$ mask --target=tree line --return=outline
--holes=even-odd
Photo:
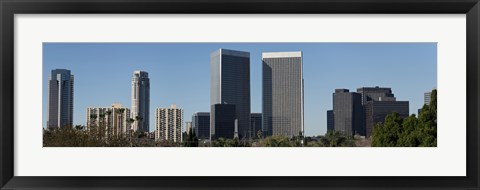
[[[428,106],[426,103],[421,110],[418,117],[414,114],[413,114],[406,118],[401,118],[398,113],[394,113],[387,116],[384,123],[379,123],[375,125],[372,137],[372,146],[381,147],[437,147],[437,91],[436,89],[431,92],[431,98]]]
[[[143,133],[128,130],[126,134],[116,135],[118,133],[109,128],[109,120],[101,119],[99,123],[95,123],[96,116],[92,115],[91,123],[88,129],[83,126],[78,125],[74,127],[68,126],[52,129],[43,129],[43,146],[46,147],[200,147],[305,147],[352,147],[356,146],[356,139],[351,135],[347,135],[337,131],[328,131],[324,136],[306,137],[302,134],[294,137],[290,137],[278,135],[264,137],[262,132],[258,130],[256,139],[233,139],[219,138],[207,143],[202,143],[197,137],[194,130],[190,129],[184,135],[183,142],[159,141],[150,138]],[[431,99],[429,105],[425,104],[422,108],[417,118],[415,113],[406,118],[401,118],[398,113],[394,113],[387,115],[384,122],[375,125],[371,139],[371,145],[377,147],[437,147],[437,90],[431,91]],[[127,125],[129,126],[136,120],[140,122],[141,118],[127,119]],[[105,119],[105,115],[101,114],[100,117]],[[112,113],[106,112],[107,117]]]

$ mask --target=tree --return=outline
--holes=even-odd
[[[215,147],[225,147],[225,143],[226,139],[222,137],[221,137],[217,139],[212,141],[212,146]]]
[[[263,138],[263,134],[261,130],[258,130],[257,133],[257,137],[258,139],[262,139]]]
[[[265,138],[260,144],[261,146],[266,147],[291,147],[292,145],[289,138],[287,136],[275,135],[274,136],[270,136]]]
[[[353,137],[350,135],[346,135],[338,131],[327,131],[327,132],[324,136],[320,136],[319,138],[319,142],[317,143],[309,143],[309,146],[313,146],[332,147],[354,147],[355,145]]]
[[[387,115],[383,124],[379,123],[375,125],[372,136],[374,137],[372,140],[372,146],[376,146],[391,147],[397,146],[397,142],[399,138],[401,131],[403,119],[400,117],[398,113],[394,112],[394,113]]]
[[[75,129],[78,130],[83,130],[84,128],[84,126],[80,125],[75,125]]]
[[[136,116],[135,119],[137,122],[137,131],[140,130],[140,126],[139,128],[141,121],[142,123],[143,118],[139,116]]]
[[[196,136],[196,135],[192,128],[190,128],[188,132],[185,140],[183,144],[186,147],[198,147],[199,140],[198,139]]]
[[[437,91],[436,89],[431,92],[431,100],[429,105],[424,104],[417,118],[414,114],[404,119],[400,118],[397,113],[387,115],[384,123],[379,123],[375,125],[372,137],[372,146],[376,146],[389,147],[393,146],[408,147],[416,147],[420,146],[427,147],[437,147]]]
[[[130,146],[134,146],[132,144],[132,140],[133,132],[132,134],[133,128],[132,130],[131,125],[135,120],[131,118],[127,118],[126,121],[127,125],[127,129],[125,130],[126,132],[125,136],[127,136],[130,143]]]
[[[112,112],[111,110],[107,110],[105,113],[106,119],[106,127],[108,128],[108,132],[109,134],[107,135],[111,135],[112,132],[110,131],[112,130],[110,124],[110,116]]]

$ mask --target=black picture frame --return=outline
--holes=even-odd
[[[480,189],[479,181],[479,132],[478,128],[479,88],[479,67],[480,5],[479,0],[99,0],[95,1],[89,0],[0,0],[1,43],[0,50],[1,63],[0,104],[0,185],[1,189],[93,189],[97,188],[108,189],[286,189],[368,189],[376,188],[383,189],[389,188],[412,189]],[[177,14],[181,13],[196,14],[238,13],[245,14],[258,13],[262,14],[277,13],[283,14],[302,13],[311,14],[334,13],[390,14],[394,13],[407,14],[466,14],[467,26],[467,130],[467,177],[461,177],[352,177],[228,177],[224,176],[208,177],[77,177],[32,177],[14,176],[14,47],[14,14],[79,14],[90,14],[94,13],[105,14],[135,14],[168,13]]]

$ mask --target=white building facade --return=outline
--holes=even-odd
[[[155,141],[165,141],[178,142],[182,142],[182,133],[183,117],[184,113],[183,109],[175,107],[177,106],[172,104],[170,108],[156,108],[156,118]]]
[[[131,123],[127,122],[130,118],[130,109],[124,107],[120,104],[112,104],[112,107],[91,107],[87,108],[87,130],[91,130],[93,126],[100,127],[104,127],[105,131],[107,135],[121,136],[125,136],[131,129]]]

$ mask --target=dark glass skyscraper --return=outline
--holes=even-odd
[[[250,53],[248,52],[239,51],[224,49],[219,49],[211,54],[211,61],[210,65],[211,69],[211,97],[210,95],[211,114],[214,115],[213,109],[215,104],[226,104],[235,105],[236,118],[238,121],[238,134],[240,139],[246,137],[248,133],[250,124]],[[213,130],[215,127],[214,117],[211,117],[210,125]]]
[[[198,139],[209,139],[210,137],[210,113],[208,112],[197,112],[193,114],[192,119],[192,126]]]
[[[303,67],[302,52],[266,52],[262,54],[263,68],[262,105],[263,121],[262,126],[266,135],[282,135],[290,137],[297,136],[304,133],[303,118]]]
[[[235,131],[236,115],[235,111],[236,109],[234,104],[214,104],[216,105],[212,105],[211,119],[212,119],[214,124],[210,129],[210,139],[226,138],[230,139],[234,138]]]
[[[334,127],[335,131],[339,131],[349,135],[360,134],[364,134],[363,114],[363,110],[361,102],[362,98],[360,93],[351,92],[347,89],[336,89],[333,95],[333,105]]]
[[[73,123],[73,111],[74,89],[74,75],[71,75],[71,70],[61,69],[52,70],[48,80],[48,114],[47,128],[56,128],[68,126],[72,127]]]

